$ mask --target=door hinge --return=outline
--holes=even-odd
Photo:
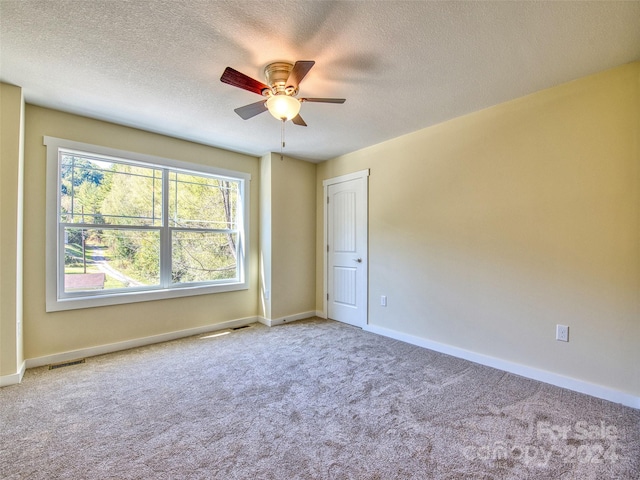
[[[330,200],[328,199],[331,197],[327,197],[327,203],[328,205]]]
[[[327,300],[329,300],[329,296],[328,292],[326,296]]]
[[[327,252],[329,252],[329,246],[327,243]]]

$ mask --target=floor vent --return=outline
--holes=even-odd
[[[64,362],[49,365],[49,370],[57,369],[59,368],[71,366],[85,363],[86,359],[79,359],[75,360],[72,360]]]
[[[235,331],[243,329],[250,328],[250,325],[246,325],[244,326],[234,327],[230,329],[234,331]]]

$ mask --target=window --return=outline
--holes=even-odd
[[[246,278],[250,174],[226,171],[210,167],[126,152],[49,137],[44,138],[47,149],[47,311],[63,310],[244,289],[248,288]]]

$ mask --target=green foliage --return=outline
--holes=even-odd
[[[160,272],[160,236],[158,230],[140,230],[105,228],[121,226],[159,227],[163,225],[162,212],[162,170],[121,163],[109,163],[67,156],[62,166],[61,191],[62,221],[67,222],[100,225],[102,230],[92,230],[93,242],[105,245],[108,250],[109,264],[125,275],[145,284],[158,284]],[[238,198],[238,183],[202,175],[171,171],[169,175],[169,213],[168,224],[172,229],[172,282],[177,283],[206,281],[236,278],[236,217]],[[67,237],[70,244],[82,244],[81,229],[67,229]],[[65,260],[70,265],[77,261],[77,255],[69,254]]]
[[[109,246],[109,252],[112,258],[112,263],[114,267],[143,284],[155,285],[159,283],[159,261],[160,241],[158,232],[151,231],[113,230],[109,229],[104,231],[103,238],[105,244]]]
[[[73,156],[64,156],[61,166],[61,191],[64,195],[71,194],[72,187],[77,187],[85,183],[89,183],[95,185],[101,185],[104,179],[104,173],[96,168],[90,161],[81,157]]]
[[[104,219],[101,213],[101,209],[104,198],[107,193],[102,185],[98,185],[89,182],[85,182],[76,189],[76,195],[81,208],[82,216],[84,216],[83,223],[104,223]]]
[[[234,277],[236,267],[235,252],[231,251],[227,234],[215,233],[174,232],[173,246],[172,279],[173,283],[181,283],[214,280],[221,280]]]
[[[236,228],[236,220],[237,184],[205,176],[170,173],[169,205],[170,225],[177,228],[201,228],[231,230]],[[232,233],[214,233],[173,231],[172,282],[179,283],[219,280],[235,277],[236,265],[236,235]]]
[[[111,177],[110,172],[104,170],[103,162],[96,162],[75,156],[64,156],[61,165],[61,213],[69,215],[63,215],[62,220],[83,223],[104,223],[101,214],[101,205],[111,186]]]
[[[121,225],[149,225],[160,226],[162,221],[162,172],[159,170],[123,164],[114,164],[112,168],[111,183],[108,193],[104,197],[101,206],[101,213],[106,216],[106,223]]]

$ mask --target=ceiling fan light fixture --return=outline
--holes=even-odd
[[[342,98],[296,98],[300,82],[304,79],[315,63],[312,59],[303,61],[297,61],[293,64],[286,62],[276,62],[268,64],[265,68],[265,75],[268,84],[263,83],[248,76],[230,67],[226,67],[220,79],[224,83],[257,94],[266,99],[234,109],[234,110],[243,120],[247,120],[268,110],[274,118],[280,120],[284,123],[289,119],[296,125],[306,127],[306,123],[299,114],[302,102],[330,103],[341,104],[346,100]]]
[[[266,102],[267,110],[278,120],[290,120],[298,115],[301,107],[300,101],[294,97],[284,94],[271,95]]]

